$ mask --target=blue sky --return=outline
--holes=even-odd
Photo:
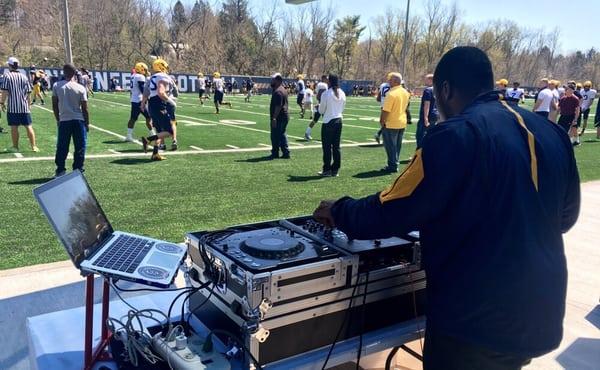
[[[563,52],[569,52],[577,50],[600,49],[600,34],[594,22],[595,15],[600,14],[600,1],[596,0],[573,1],[561,0],[441,0],[442,4],[449,5],[456,2],[463,21],[473,25],[491,20],[504,19],[510,19],[529,29],[543,28],[548,32],[557,27],[560,31],[560,41],[559,50]],[[347,15],[361,14],[364,25],[377,16],[382,14],[389,8],[405,10],[407,0],[314,0],[321,2],[324,7],[332,3],[337,19]],[[282,10],[295,5],[286,5],[284,0],[249,0],[250,8],[257,11],[275,2],[281,5]],[[411,0],[411,14],[423,13],[425,0]],[[212,4],[217,6],[224,0],[207,0]],[[166,7],[177,0],[162,0]],[[191,5],[197,0],[181,0],[187,5]]]
[[[595,14],[600,14],[600,1],[595,0],[577,1],[551,0],[523,0],[519,1],[511,0],[494,1],[484,0],[455,0],[465,23],[474,24],[495,19],[510,19],[527,28],[545,28],[548,32],[558,26],[560,33],[560,49],[565,52],[580,49],[586,50],[592,47],[600,50],[600,33],[594,24]],[[337,17],[354,14],[360,14],[365,21],[382,14],[388,7],[406,9],[406,0],[318,0],[327,5],[330,1],[334,5]],[[425,0],[411,0],[411,13],[423,13]],[[451,5],[454,1],[448,0],[441,0],[444,5]],[[251,4],[270,0],[250,0]]]

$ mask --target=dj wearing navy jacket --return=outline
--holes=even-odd
[[[494,81],[491,63],[485,52],[473,47],[456,47],[443,56],[434,72],[434,90],[442,121],[430,129],[409,165],[388,189],[362,199],[342,198],[336,201],[323,201],[313,215],[319,222],[339,228],[354,239],[373,239],[402,235],[413,230],[420,230],[423,263],[427,276],[427,323],[424,352],[424,369],[519,369],[532,359],[558,347],[562,337],[562,322],[565,310],[567,271],[562,235],[573,226],[578,217],[580,201],[579,175],[569,137],[558,126],[533,113],[508,104],[493,89]]]

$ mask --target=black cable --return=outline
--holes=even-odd
[[[359,370],[360,368],[359,364],[361,359],[363,339],[364,324],[365,322],[366,302],[367,292],[369,280],[369,271],[366,271],[365,282],[363,297],[363,300],[361,308],[361,322],[359,334],[359,341],[357,359],[356,366],[356,370]]]
[[[239,344],[245,353],[249,354],[248,355],[256,366],[258,370],[262,370],[262,367],[258,360],[256,359],[245,345],[241,339],[237,335],[225,330],[219,329],[212,329],[207,336],[208,339],[212,334],[221,334],[229,337]]]
[[[324,370],[329,360],[333,350],[346,323],[350,315],[352,307],[352,302],[355,297],[355,294],[358,286],[359,280],[357,276],[357,281],[352,291],[350,299],[349,305],[344,315],[343,321],[339,328],[337,332],[334,340],[332,344],[329,349],[328,353],[321,369]]]
[[[193,311],[199,310],[205,303],[207,303],[213,294],[216,284],[212,284],[214,285],[211,287],[209,295],[206,297],[204,301],[192,309],[188,310],[190,311],[188,316],[185,321],[188,328],[190,327],[190,321]]]
[[[386,360],[385,366],[385,370],[390,370],[391,368],[391,363],[394,357],[400,348],[400,346],[395,346],[390,352],[387,357]]]
[[[195,288],[187,288],[189,289],[183,291],[176,296],[171,303],[169,307],[169,309],[167,313],[167,326],[171,326],[171,313],[174,306],[176,302],[181,296],[185,294],[189,294],[204,288],[210,284],[208,281],[207,283],[201,284],[199,287]]]

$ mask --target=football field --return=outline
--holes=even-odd
[[[166,161],[151,163],[149,153],[144,155],[140,142],[124,143],[130,108],[128,93],[96,93],[89,101],[91,121],[86,158],[86,176],[115,229],[181,242],[186,232],[219,228],[238,224],[311,213],[321,199],[333,199],[345,195],[360,197],[382,189],[392,182],[395,176],[378,172],[386,163],[384,148],[376,144],[372,136],[378,129],[379,106],[375,99],[349,97],[344,116],[342,138],[342,166],[339,178],[321,178],[316,174],[321,168],[320,123],[313,129],[313,141],[306,141],[303,137],[309,118],[300,119],[294,97],[290,97],[290,121],[288,132],[292,159],[286,160],[263,161],[270,152],[268,95],[254,96],[251,103],[245,103],[242,95],[225,98],[233,103],[233,109],[223,107],[219,115],[215,114],[211,98],[201,107],[195,94],[182,94],[178,100],[178,151],[165,151]],[[8,153],[1,150],[10,146],[10,133],[0,133],[0,269],[64,260],[67,256],[33,198],[32,188],[49,180],[55,171],[54,160],[56,127],[48,95],[46,106],[33,106],[32,113],[40,153],[31,152],[23,130],[20,142],[21,153]],[[600,178],[600,142],[595,140],[595,133],[589,132],[582,140],[583,145],[576,149],[582,181]],[[411,105],[414,125],[409,126],[404,136],[401,158],[405,164],[414,151],[419,101],[415,99]],[[141,116],[134,129],[137,138],[148,134]],[[3,115],[1,124],[6,130],[6,120]],[[72,164],[69,156],[67,168]]]

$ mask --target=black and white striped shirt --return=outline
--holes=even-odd
[[[32,90],[31,84],[26,76],[17,71],[11,71],[6,73],[0,81],[0,89],[8,92],[7,107],[7,113],[30,113],[30,109],[28,97]]]

